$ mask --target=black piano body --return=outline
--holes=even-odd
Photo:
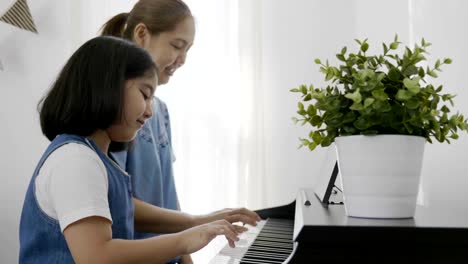
[[[294,250],[287,263],[297,263],[301,264],[314,263],[468,263],[468,210],[461,208],[455,211],[450,208],[426,208],[418,205],[415,217],[406,219],[370,219],[350,217],[346,216],[343,204],[338,201],[333,203],[333,196],[328,203],[322,203],[314,194],[312,190],[303,189],[299,191],[296,200],[288,205],[255,211],[264,219],[269,218],[289,219],[294,221],[294,233],[292,241],[294,245]]]

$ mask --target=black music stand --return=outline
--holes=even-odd
[[[316,184],[314,188],[314,193],[324,206],[327,206],[331,204],[343,204],[342,192],[340,188],[336,186],[336,181],[338,177],[339,172],[338,163],[336,158],[336,154],[335,145],[333,144],[328,147],[328,149],[325,158],[319,173],[319,177]]]

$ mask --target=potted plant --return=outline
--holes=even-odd
[[[391,43],[382,44],[383,53],[374,55],[368,54],[369,45],[367,40],[356,40],[359,50],[355,53],[348,53],[345,46],[335,57],[340,61],[338,66],[329,65],[328,59],[324,64],[319,58],[314,61],[320,66],[320,71],[325,75],[326,87],[318,87],[302,85],[289,91],[301,94],[297,113],[300,117],[293,117],[294,122],[312,127],[308,137],[300,139],[300,145],[313,150],[318,146],[326,147],[335,141],[339,169],[341,176],[346,212],[348,216],[383,218],[405,218],[414,216],[425,143],[435,140],[448,143],[458,138],[458,130],[468,131],[468,122],[460,113],[451,113],[454,95],[442,93],[443,86],[431,84],[428,78],[437,78],[442,66],[453,61],[448,58],[436,61],[433,67],[427,65],[427,49],[431,44],[422,39],[420,45],[415,45],[413,49],[406,47],[399,56],[398,52],[400,43],[397,34]]]

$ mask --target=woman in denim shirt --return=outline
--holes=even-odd
[[[175,71],[184,64],[188,52],[193,43],[195,34],[194,19],[188,6],[182,0],[139,0],[129,13],[122,13],[112,18],[103,26],[102,34],[122,37],[132,41],[149,52],[159,68],[159,85],[167,83]],[[171,140],[171,130],[168,110],[164,102],[155,96],[153,103],[153,116],[139,132],[128,151],[115,151],[114,155],[121,165],[132,177],[132,181],[135,197],[160,207],[180,210],[174,179],[172,163],[175,159],[172,149]],[[200,224],[220,219],[227,219],[230,223],[240,221],[254,225],[260,219],[257,214],[244,208],[226,209],[201,216],[194,216],[195,221]],[[157,235],[152,233],[135,233],[135,238],[145,238]],[[179,263],[193,263],[189,255],[183,256]]]

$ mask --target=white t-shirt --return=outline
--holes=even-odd
[[[92,216],[98,216],[103,217],[112,221],[108,201],[108,184],[107,171],[104,164],[97,154],[86,145],[75,143],[68,143],[58,148],[50,154],[43,164],[35,181],[35,194],[40,208],[49,216],[54,219],[58,220],[62,232],[69,225],[81,219]]]

